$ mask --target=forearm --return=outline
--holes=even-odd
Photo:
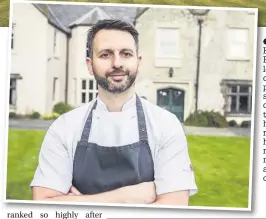
[[[55,190],[42,187],[32,187],[33,193],[33,200],[57,201],[80,202],[96,202],[113,203],[136,204],[148,204],[154,202],[156,196],[154,190],[154,182],[144,182],[139,184],[128,186],[122,187],[115,190],[110,191],[98,194],[92,195],[81,194],[76,188],[72,186],[69,191],[67,195],[61,192]]]
[[[188,201],[184,200],[177,200],[159,199],[161,200],[157,200],[154,202],[150,204],[153,205],[170,205],[175,206],[173,205],[184,206],[188,206]]]
[[[60,201],[79,202],[95,202],[114,203],[126,203],[127,201],[123,195],[121,194],[122,192],[118,189],[112,191],[98,194],[92,195],[62,195],[54,197],[51,197],[43,199],[43,200],[48,201]]]
[[[160,195],[157,196],[155,201],[152,203],[150,204],[155,205],[170,205],[175,206],[173,205],[182,206],[188,206],[189,204],[189,192],[187,191],[181,191],[177,192],[173,192]]]

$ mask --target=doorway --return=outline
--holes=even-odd
[[[180,121],[180,122],[184,122],[184,91],[179,89],[169,88],[165,89],[161,89],[157,90],[157,105],[174,114],[175,114]]]

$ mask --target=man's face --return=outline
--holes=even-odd
[[[89,71],[94,75],[97,82],[102,88],[112,93],[120,93],[125,91],[132,86],[135,81],[138,71],[140,60],[137,56],[135,43],[134,39],[130,33],[124,31],[114,30],[100,30],[96,35],[93,42],[93,59],[88,61]]]

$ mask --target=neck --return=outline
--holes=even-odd
[[[109,112],[118,112],[122,111],[122,108],[125,103],[134,95],[135,91],[133,85],[132,87],[127,90],[127,91],[120,93],[117,94],[111,93],[99,87],[98,94],[98,95],[102,102],[106,105]]]

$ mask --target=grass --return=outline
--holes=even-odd
[[[38,157],[40,146],[44,136],[44,131],[37,131],[13,130],[9,130],[8,157],[7,180],[7,198],[14,199],[23,199],[27,200],[32,198],[31,197],[29,186],[38,163]]]
[[[249,175],[250,147],[250,139],[242,137],[219,137],[197,136],[188,136],[189,150],[191,159],[193,164],[199,191],[197,195],[191,197],[191,205],[196,206],[229,207],[248,207]]]
[[[263,0],[223,0],[218,1],[208,0],[92,0],[88,1],[84,0],[57,0],[59,1],[84,2],[88,2],[111,3],[125,3],[144,4],[148,4],[171,5],[182,5],[203,6],[207,6],[230,7],[240,7],[259,8],[259,20],[258,25],[261,26],[266,26],[266,2]],[[0,26],[8,26],[8,21],[9,1],[5,0],[0,0]]]
[[[197,183],[199,191],[196,195],[191,197],[191,206],[233,207],[239,207],[244,208],[248,207],[249,168],[250,144],[250,139],[241,137],[219,137],[197,136],[188,136],[189,150],[195,173]],[[9,130],[9,137],[8,162],[7,187],[7,199],[27,200],[31,200],[31,193],[29,187],[31,181],[38,163],[38,156],[41,143],[45,133],[41,131],[15,130]]]
[[[4,27],[8,26],[9,20],[9,0],[0,0],[0,27],[4,26],[2,27]]]

